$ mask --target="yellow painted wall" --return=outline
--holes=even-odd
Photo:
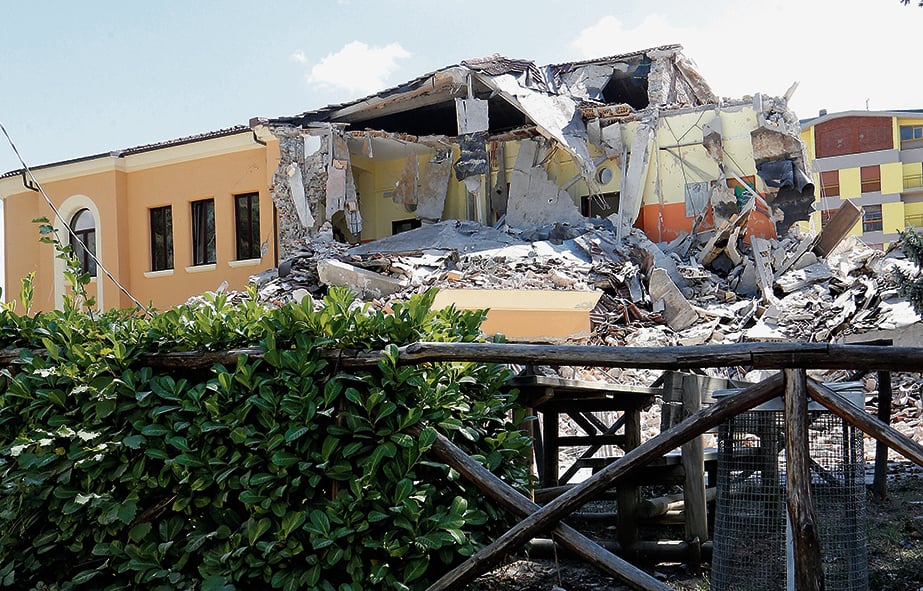
[[[923,226],[923,202],[904,203],[904,215],[905,217],[904,226],[920,227]]]
[[[893,163],[887,163],[880,165],[881,177],[881,193],[886,194],[893,194],[903,192],[903,165],[899,162]]]
[[[255,144],[247,133],[114,158],[106,157],[85,162],[39,169],[35,174],[57,207],[75,195],[86,195],[97,208],[97,255],[105,267],[141,302],[163,309],[185,301],[191,296],[215,289],[226,280],[230,289],[244,289],[250,275],[275,266],[274,213],[267,181],[271,176],[267,152],[278,154],[278,147]],[[53,212],[36,193],[23,189],[17,178],[0,180],[0,193],[4,198],[6,242],[6,282],[16,294],[22,277],[36,270],[34,310],[48,310],[54,307],[56,277],[53,246],[39,243],[37,226],[30,221],[39,215],[53,219]],[[233,195],[254,192],[260,193],[260,243],[267,242],[267,252],[260,260],[240,262],[236,260]],[[188,272],[191,264],[191,201],[214,198],[216,223],[216,265],[202,272]],[[174,271],[151,273],[150,207],[172,205],[174,260]],[[100,272],[89,290],[92,296],[96,285],[102,284],[102,308],[131,307],[131,300]]]
[[[906,189],[910,189],[923,187],[923,163],[919,162],[902,164],[903,188]]]
[[[812,125],[802,130],[800,135],[801,139],[805,146],[806,154],[807,158],[812,162],[816,157],[814,130],[814,125]]]
[[[840,191],[840,197],[845,199],[848,198],[857,198],[861,196],[861,181],[860,168],[848,168],[840,169],[839,173]]]
[[[887,234],[905,230],[905,208],[903,202],[882,203],[882,231]]]

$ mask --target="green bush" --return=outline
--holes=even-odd
[[[500,390],[508,371],[497,365],[455,362],[399,366],[396,346],[419,340],[476,341],[483,315],[453,310],[429,311],[434,292],[398,304],[387,314],[358,305],[347,291],[333,289],[317,311],[309,301],[266,311],[252,299],[231,305],[224,295],[150,316],[132,312],[86,313],[69,306],[63,311],[28,316],[0,309],[0,348],[23,347],[19,359],[3,372],[0,406],[0,584],[16,588],[171,589],[211,590],[260,588],[350,590],[423,588],[505,528],[505,513],[456,473],[427,453],[439,430],[513,485],[523,485],[529,479],[525,459],[529,441],[518,429],[519,415],[510,396]],[[261,346],[263,357],[241,355],[233,365],[169,372],[144,365],[142,353],[215,350]],[[373,369],[346,371],[320,354],[340,347],[385,351],[384,359]],[[425,430],[414,438],[403,431],[418,424]]]

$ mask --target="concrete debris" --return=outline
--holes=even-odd
[[[533,290],[537,292],[596,293],[589,334],[569,341],[594,344],[650,346],[654,344],[720,344],[750,341],[832,341],[890,332],[911,335],[920,319],[897,294],[891,269],[913,265],[896,252],[886,255],[849,236],[826,258],[807,253],[780,275],[776,266],[789,264],[787,255],[814,238],[793,230],[783,240],[734,237],[741,262],[722,267],[698,261],[707,244],[696,243],[687,257],[666,253],[635,228],[624,241],[618,241],[614,226],[603,224],[566,227],[552,239],[523,239],[523,232],[508,227],[504,230],[450,219],[349,249],[335,242],[304,241],[298,254],[283,263],[277,274],[265,273],[253,279],[265,302],[287,302],[299,288],[317,300],[328,285],[347,285],[375,307],[385,308],[391,302],[434,287],[446,290],[468,290],[467,300],[488,309],[499,301],[489,290]],[[543,327],[542,337],[508,334],[511,340],[551,340],[565,338]],[[683,284],[675,284],[668,265]]]
[[[506,222],[512,226],[522,228],[533,227],[556,222],[580,224],[584,219],[569,194],[548,178],[547,172],[541,164],[541,144],[536,141],[524,141],[521,145],[510,179],[509,195],[506,210]]]
[[[664,320],[669,327],[677,331],[681,331],[692,326],[698,320],[698,316],[692,306],[675,285],[665,270],[660,268],[654,268],[650,274],[648,290],[656,308],[662,306]]]
[[[323,285],[329,286],[333,285],[350,287],[361,299],[370,299],[393,295],[404,289],[404,283],[397,279],[371,271],[353,266],[337,260],[326,259],[318,261],[316,266],[319,282]]]

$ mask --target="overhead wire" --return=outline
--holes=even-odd
[[[29,178],[52,211],[55,217],[66,229],[72,242],[76,241],[93,260],[97,266],[110,281],[139,308],[149,316],[153,316],[152,311],[131,294],[128,290],[103,264],[97,256],[95,250],[90,250],[80,237],[72,229],[69,222],[65,220],[44,189],[22,157],[18,149],[4,125],[0,121],[0,128]]]

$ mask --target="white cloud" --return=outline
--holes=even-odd
[[[800,82],[790,105],[803,118],[815,116],[820,108],[836,111],[865,109],[866,98],[872,110],[921,108],[919,96],[913,91],[919,87],[908,74],[906,57],[917,54],[914,36],[896,34],[895,23],[921,17],[923,9],[903,5],[898,2],[871,3],[866,0],[820,0],[793,5],[782,0],[738,0],[727,4],[726,9],[714,11],[708,21],[691,24],[683,14],[649,14],[639,24],[630,27],[614,16],[604,16],[595,24],[581,31],[572,42],[573,47],[585,58],[629,52],[671,43],[683,44],[685,55],[694,61],[717,95],[735,98],[758,92],[778,96],[783,94],[794,81]]]
[[[293,61],[302,64],[308,63],[308,60],[305,54],[302,50],[297,50],[289,57]]]
[[[312,67],[308,78],[310,82],[347,91],[356,94],[371,94],[389,86],[388,79],[398,68],[398,60],[410,58],[411,54],[398,43],[391,43],[383,47],[372,47],[360,41],[353,41],[335,53],[329,54]]]

